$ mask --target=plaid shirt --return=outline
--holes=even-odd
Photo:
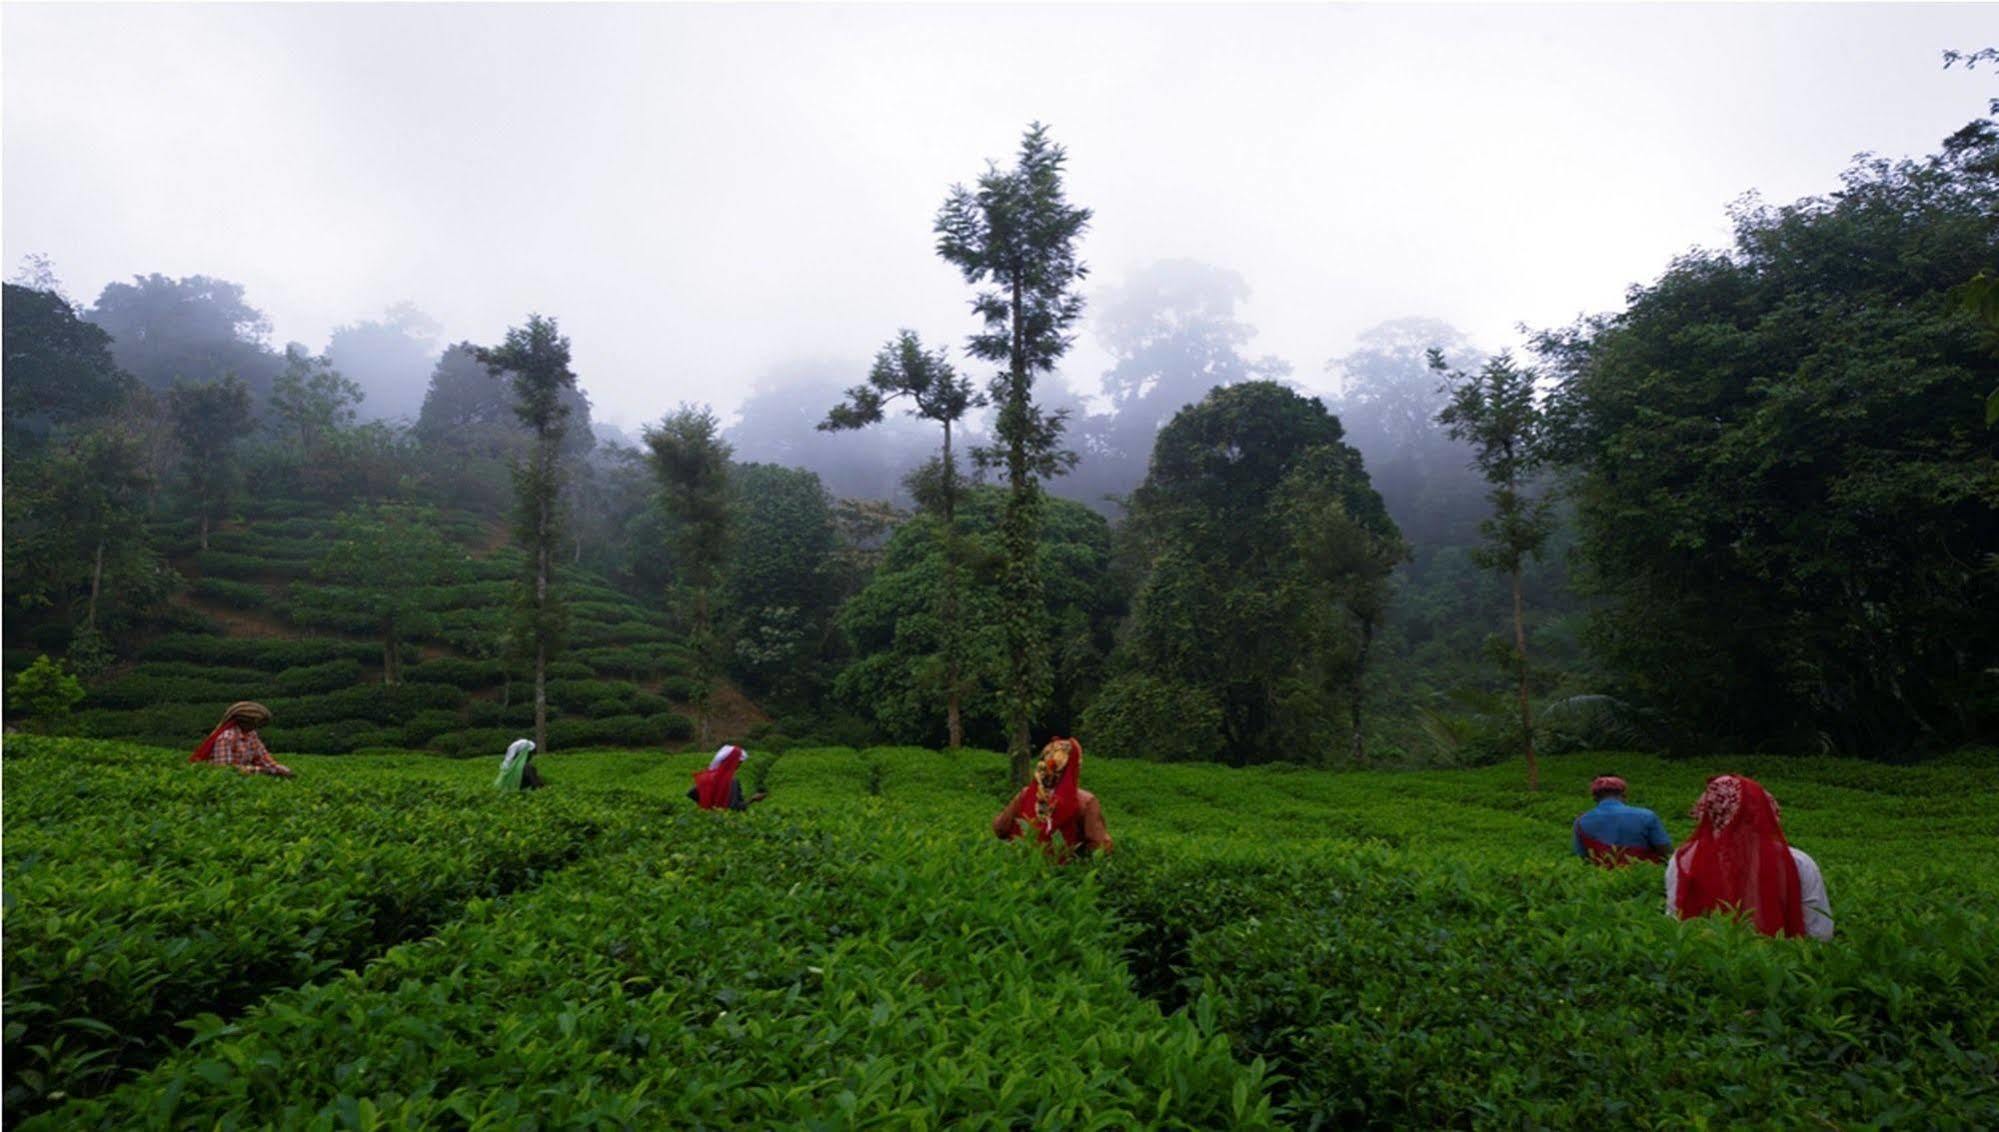
[[[259,737],[254,733],[245,733],[234,725],[225,729],[218,737],[212,751],[212,763],[234,767],[241,773],[285,775],[291,772],[273,760]]]

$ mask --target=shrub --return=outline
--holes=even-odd
[[[361,683],[363,670],[359,660],[345,658],[314,665],[295,666],[281,671],[274,682],[284,695],[303,695],[352,687]]]
[[[402,727],[402,742],[409,747],[423,747],[429,745],[433,739],[448,732],[459,730],[465,725],[458,712],[440,709],[431,709],[416,713]]]
[[[271,678],[253,673],[246,679],[226,669],[213,670],[224,675],[203,674],[192,676],[157,675],[147,666],[101,685],[92,696],[97,705],[105,708],[130,709],[185,702],[229,701],[267,696],[272,687]]]
[[[504,677],[504,668],[499,662],[488,660],[471,660],[449,657],[440,657],[427,660],[408,669],[403,674],[403,680],[413,683],[437,683],[450,685],[470,691],[498,685]]]
[[[660,741],[669,742],[691,739],[695,733],[695,721],[689,717],[675,712],[665,712],[646,717],[648,731]]]
[[[44,730],[66,722],[75,706],[85,698],[85,692],[80,682],[66,671],[61,664],[41,655],[13,680],[8,708],[23,712],[34,726]]]
[[[173,634],[219,636],[222,630],[210,617],[191,607],[179,604],[166,604],[154,610],[147,619],[147,623]]]
[[[191,591],[196,595],[234,608],[245,609],[262,609],[270,603],[270,594],[263,586],[215,577],[204,577],[192,582]]]
[[[204,702],[159,703],[129,711],[94,709],[78,712],[71,725],[77,733],[88,737],[129,739],[191,751],[219,721],[233,698],[220,697]]]
[[[320,754],[345,754],[364,747],[398,747],[404,742],[401,728],[386,727],[373,720],[358,718],[298,726],[271,726],[264,729],[261,737],[273,752],[287,751]]]
[[[75,634],[66,653],[66,659],[72,672],[84,679],[95,678],[106,670],[117,658],[104,633],[86,626]]]
[[[17,1124],[52,1102],[101,1090],[187,1040],[185,1020],[234,1013],[272,993],[360,967],[397,942],[420,938],[460,916],[469,902],[522,888],[576,855],[599,825],[584,809],[555,800],[532,807],[494,807],[485,791],[385,775],[307,774],[283,784],[163,761],[158,752],[70,740],[13,740],[7,750],[7,1026],[4,1051],[8,1123]],[[78,760],[91,761],[87,778],[75,773]]]
[[[464,703],[465,695],[458,689],[442,685],[403,685],[391,687],[367,685],[314,696],[275,699],[269,703],[276,724],[285,727],[299,727],[352,720],[364,720],[375,724],[400,726],[405,719],[424,709],[456,709]]]
[[[1208,690],[1140,674],[1129,674],[1115,678],[1106,685],[1083,714],[1078,734],[1090,749],[1117,756],[1173,761],[1214,760],[1224,749],[1221,708]]]
[[[458,757],[481,757],[489,755],[497,759],[513,741],[524,736],[517,729],[490,727],[468,729],[441,734],[431,739],[430,746],[438,751]]]
[[[630,682],[591,680],[552,680],[548,683],[547,692],[550,703],[569,713],[594,713],[591,706],[606,700],[615,701],[622,711],[639,690]]]
[[[303,578],[309,575],[312,562],[310,558],[283,558],[272,556],[241,554],[211,549],[197,554],[195,560],[196,568],[205,576],[246,581],[266,578],[285,579]]]
[[[353,659],[365,665],[380,664],[381,648],[378,643],[321,639],[284,640],[216,637],[175,634],[156,638],[137,653],[141,661],[182,661],[280,671],[294,666],[316,664],[335,659]],[[419,655],[414,646],[405,646],[402,655],[406,662],[415,662]]]

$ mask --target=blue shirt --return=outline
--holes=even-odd
[[[1605,798],[1594,808],[1582,814],[1575,823],[1579,832],[1609,845],[1635,848],[1647,847],[1663,852],[1672,850],[1672,843],[1657,815],[1651,810],[1627,805],[1618,798]],[[1579,836],[1572,832],[1573,852],[1580,857],[1586,855]]]

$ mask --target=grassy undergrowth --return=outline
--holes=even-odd
[[[1103,798],[1118,852],[1101,864],[1052,871],[1026,848],[996,845],[985,826],[1006,794],[1002,760],[979,752],[797,750],[748,764],[773,794],[748,815],[695,815],[680,796],[701,757],[609,752],[545,758],[551,790],[506,799],[485,791],[493,767],[417,756],[290,757],[297,781],[251,780],[178,764],[181,753],[110,744],[14,739],[6,752],[9,1072],[22,1002],[45,1032],[94,1033],[44,1003],[51,949],[16,949],[39,922],[92,923],[99,901],[127,920],[143,917],[146,888],[93,887],[89,853],[35,857],[17,878],[18,830],[75,848],[109,846],[122,814],[179,805],[143,848],[112,853],[153,862],[148,881],[200,893],[219,882],[193,845],[248,827],[274,860],[305,859],[385,813],[404,817],[404,849],[471,858],[500,825],[559,842],[541,823],[580,822],[570,866],[526,885],[463,884],[426,929],[395,930],[268,980],[253,1006],[213,991],[197,962],[166,980],[175,1005],[118,1014],[119,1040],[171,1053],[106,1094],[45,1111],[46,1127],[430,1127],[674,1125],[1101,1127],[1145,1126],[1999,1127],[1999,844],[1983,806],[1999,784],[1999,758],[1976,754],[1909,769],[1834,760],[1732,759],[1700,763],[1601,755],[1549,759],[1542,794],[1522,790],[1517,766],[1465,772],[1339,774],[1090,760],[1084,780]],[[1787,830],[1825,869],[1840,932],[1831,944],[1762,940],[1731,924],[1667,919],[1656,866],[1603,873],[1567,857],[1568,828],[1590,776],[1622,772],[1678,838],[1702,779],[1720,768],[1755,774],[1782,800]],[[207,957],[226,914],[219,905],[132,937],[132,962],[149,961],[170,935]],[[278,909],[312,907],[325,877],[272,868],[238,891]],[[349,855],[385,861],[352,887],[364,892],[410,862],[362,836]],[[262,931],[294,950],[285,916],[266,912]],[[122,961],[116,937],[101,937],[102,967]]]

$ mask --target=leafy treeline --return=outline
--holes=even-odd
[[[1615,690],[1657,710],[1685,742],[1885,753],[1990,738],[1999,722],[1999,559],[1999,433],[1985,423],[1981,402],[1999,378],[1999,330],[1956,301],[1956,288],[1999,267],[1999,120],[1979,120],[1950,138],[1939,153],[1919,161],[1864,160],[1849,169],[1839,192],[1774,208],[1747,201],[1736,208],[1734,248],[1684,256],[1653,284],[1635,289],[1625,310],[1545,334],[1537,344],[1554,369],[1555,440],[1575,495],[1580,555],[1602,607],[1590,622],[1590,642]]]
[[[1779,208],[1741,205],[1732,247],[1684,256],[1616,311],[1536,335],[1530,358],[1487,357],[1446,324],[1416,318],[1382,325],[1329,365],[1339,395],[1316,400],[1288,384],[1283,362],[1249,354],[1240,277],[1202,264],[1166,260],[1090,297],[1113,364],[1095,412],[1052,379],[1084,309],[1086,210],[1065,197],[1062,149],[1037,125],[1008,164],[950,191],[929,232],[971,289],[972,326],[962,353],[898,333],[869,366],[753,395],[732,429],[703,406],[681,406],[629,445],[596,429],[553,320],[533,318],[497,346],[457,343],[436,356],[415,419],[380,419],[365,406],[436,334],[411,307],[337,335],[367,381],[346,374],[341,353],[270,348],[267,324],[232,283],[147,276],[110,286],[89,309],[66,300],[45,271],[6,292],[7,672],[49,652],[87,679],[86,718],[159,633],[192,629],[185,604],[334,619],[369,681],[407,683],[405,650],[449,616],[381,591],[434,594],[502,561],[519,570],[508,620],[425,659],[488,663],[531,684],[582,648],[565,627],[599,585],[651,618],[645,645],[674,653],[672,706],[704,737],[745,693],[776,719],[774,736],[1006,746],[1019,760],[1042,734],[1079,733],[1098,749],[1164,759],[1263,761],[1471,760],[1595,742],[1898,755],[1991,739],[1999,725],[1999,438],[1983,411],[1999,379],[1999,334],[1974,295],[1999,269],[1999,125],[1980,120],[1921,161],[1856,163],[1837,192]],[[291,509],[331,524],[310,550],[259,545],[259,530]],[[472,524],[444,547],[415,530],[429,513]],[[450,732],[478,727],[491,686],[467,691]],[[511,517],[523,557],[497,558]],[[397,568],[367,576],[393,545]]]

